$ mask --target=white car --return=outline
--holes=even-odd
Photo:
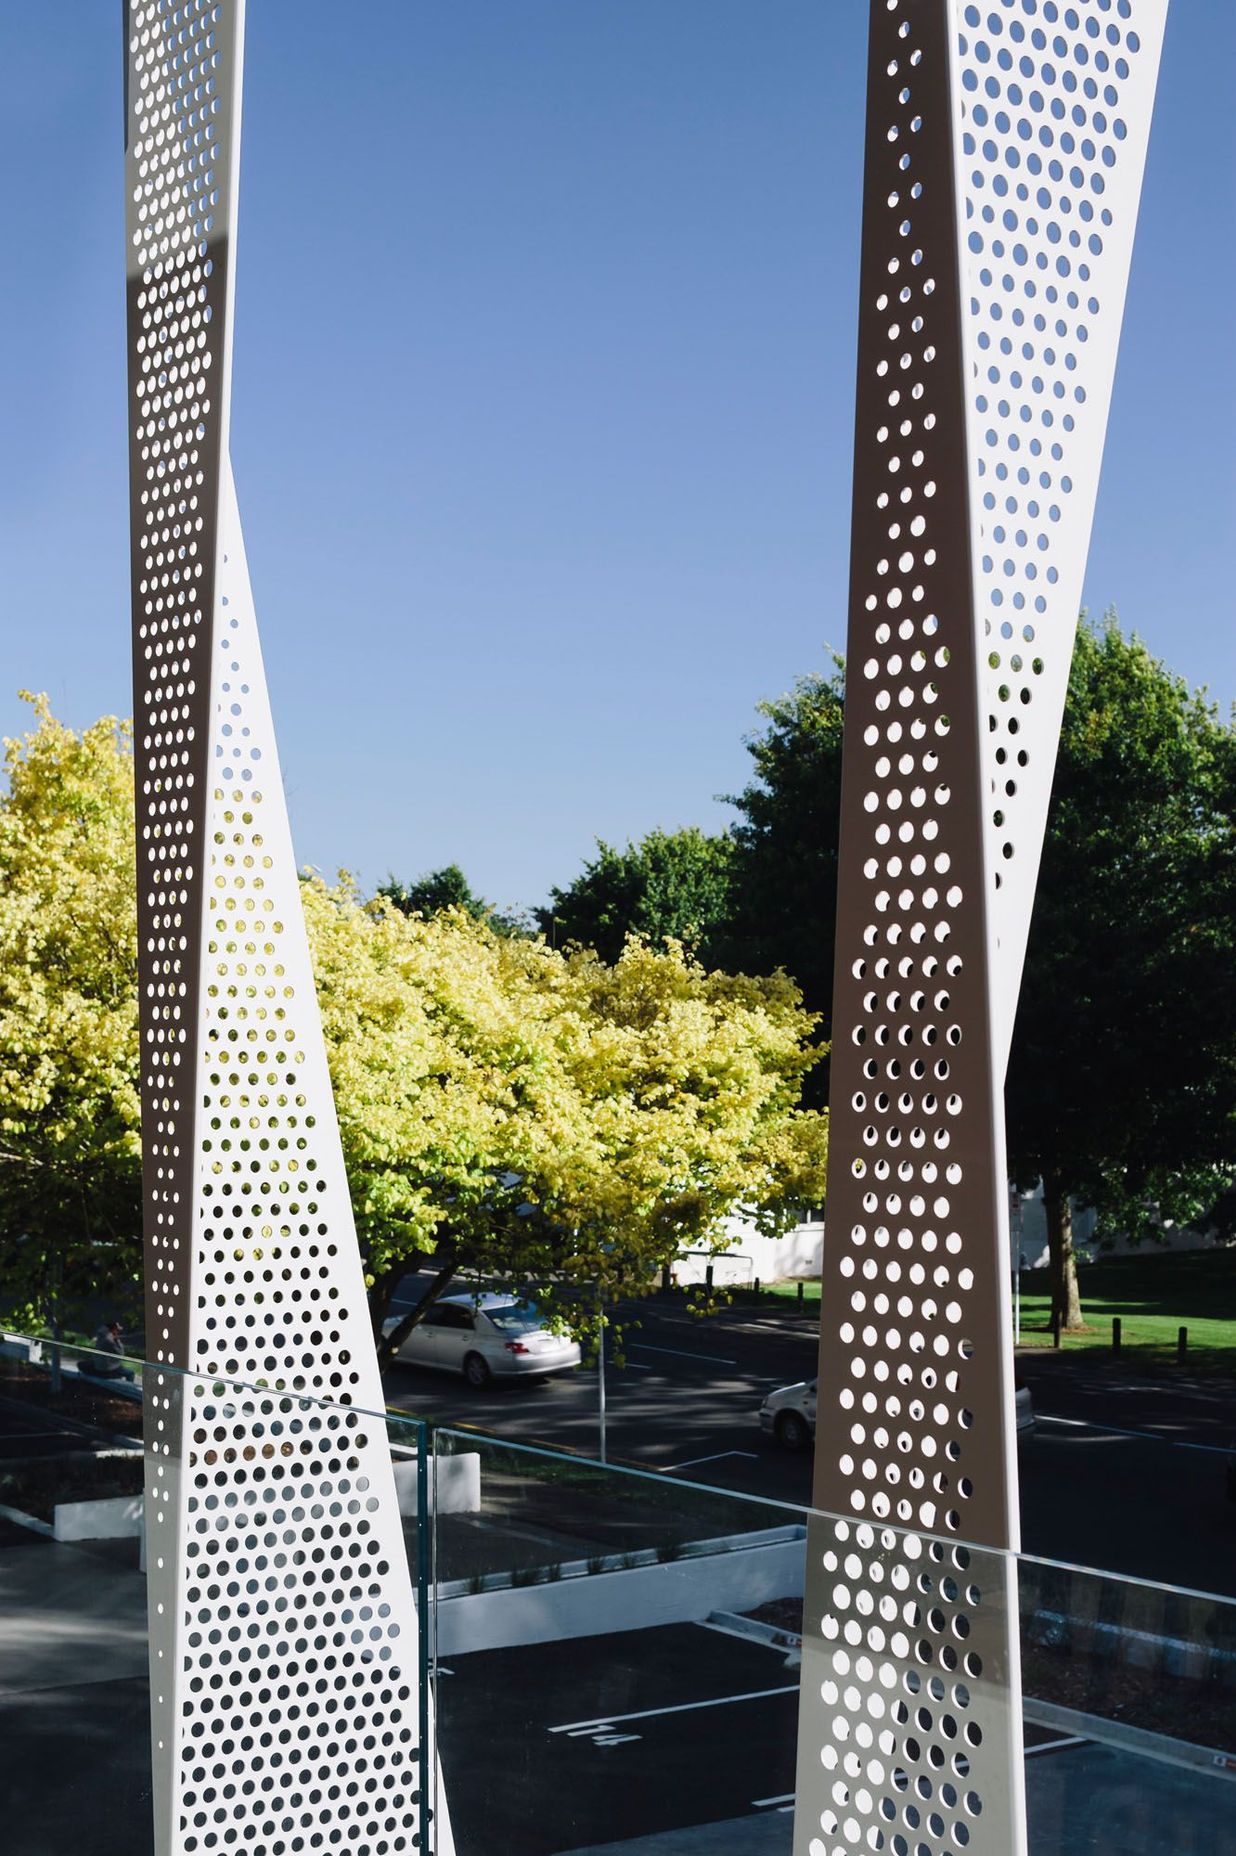
[[[493,1378],[540,1377],[572,1369],[580,1365],[581,1351],[577,1341],[547,1330],[533,1305],[511,1295],[488,1292],[443,1296],[411,1331],[394,1356],[399,1362],[462,1374],[471,1386],[481,1388]],[[384,1323],[387,1334],[397,1325],[398,1316]]]
[[[815,1436],[817,1379],[783,1387],[768,1394],[760,1408],[759,1417],[762,1430],[775,1437],[784,1448],[795,1452],[805,1450]]]
[[[814,1437],[816,1425],[817,1380],[785,1386],[768,1394],[760,1408],[761,1430],[773,1436],[788,1450],[799,1451],[805,1449]],[[1015,1390],[1015,1427],[1019,1443],[1035,1430],[1035,1418],[1031,1393],[1027,1386],[1019,1383]]]

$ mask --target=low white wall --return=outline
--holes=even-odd
[[[136,1537],[143,1532],[144,1497],[140,1495],[57,1504],[54,1513],[54,1538],[59,1541]],[[429,1503],[432,1512],[436,1490],[438,1507],[443,1514],[478,1512],[481,1506],[479,1453],[467,1453],[439,1460],[435,1474],[432,1460],[429,1477]],[[400,1514],[416,1514],[416,1461],[396,1460],[392,1463]]]
[[[481,1505],[480,1453],[461,1453],[443,1458],[431,1457],[428,1466],[428,1511],[446,1514],[479,1512]],[[404,1516],[414,1516],[417,1511],[417,1471],[415,1459],[395,1457],[393,1464],[399,1511]]]
[[[54,1508],[53,1534],[57,1541],[122,1538],[140,1536],[143,1526],[144,1497],[135,1495],[58,1504]]]
[[[437,1646],[440,1656],[648,1628],[678,1622],[701,1621],[717,1610],[746,1611],[772,1599],[804,1594],[805,1534],[795,1529],[773,1531],[780,1537],[744,1546],[738,1536],[729,1550],[692,1554],[674,1561],[566,1578],[552,1583],[441,1598],[437,1608]]]

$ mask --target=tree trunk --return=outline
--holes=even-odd
[[[50,1352],[51,1393],[53,1397],[58,1397],[62,1389],[62,1360],[60,1342],[62,1335],[61,1308],[61,1261],[58,1253],[51,1265],[47,1295],[47,1318],[53,1342]]]
[[[1064,1331],[1084,1330],[1074,1247],[1071,1204],[1067,1190],[1058,1177],[1044,1175],[1044,1207],[1048,1236],[1052,1326],[1058,1323]]]
[[[389,1304],[399,1280],[411,1269],[420,1267],[424,1259],[409,1259],[385,1275],[371,1293],[370,1304],[379,1369],[383,1370],[390,1364],[403,1341],[445,1291],[458,1270],[470,1259],[462,1254],[442,1263],[423,1298],[403,1316],[387,1336],[383,1336],[382,1329]],[[380,1293],[380,1309],[377,1301]]]
[[[368,1308],[374,1342],[380,1354],[382,1343],[382,1327],[389,1315],[391,1301],[400,1282],[409,1271],[418,1269],[422,1260],[418,1252],[401,1260],[375,1278],[367,1296]]]

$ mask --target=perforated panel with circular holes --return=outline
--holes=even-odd
[[[997,1856],[1024,1850],[1015,1588],[1017,1501],[1006,1280],[1008,1236],[1001,1092],[1093,499],[1141,163],[1163,7],[1135,50],[1122,1],[991,0],[964,31],[962,0],[871,0],[850,613],[833,1034],[830,1157],[817,1411],[815,1505],[833,1515],[809,1529],[796,1837],[797,1856],[941,1856],[962,1849]],[[1137,109],[1088,96],[1098,21],[1107,62],[1141,56],[1146,74]],[[1049,22],[1078,78],[1054,90],[1086,123],[1026,101],[1059,49],[1032,36]],[[1030,118],[1051,185],[1051,211],[1021,198]],[[1126,181],[1116,217],[1110,167],[1094,141],[1100,112]],[[1071,169],[1052,173],[1064,153],[1086,165],[1087,212]],[[1067,303],[1079,289],[1103,292],[1105,315]],[[1024,87],[1024,116],[1011,111],[1014,85]],[[1015,64],[1034,50],[1036,77]],[[1053,327],[1067,309],[1069,342]]]
[[[958,5],[954,132],[963,236],[963,344],[969,382],[967,407],[977,609],[982,626],[996,942],[999,979],[994,1003],[998,1051],[1007,1053],[1032,909],[1095,500],[1165,18],[1167,0],[962,0]]]
[[[166,1371],[145,1376],[156,1848],[160,1856],[282,1856],[311,1848],[384,1854],[423,1849],[416,1619],[384,1424],[383,1410],[227,449],[231,237],[234,225],[243,11],[237,0],[138,0],[129,10],[128,208],[134,629],[149,1354]],[[434,1818],[432,1850],[451,1856],[446,1812]]]

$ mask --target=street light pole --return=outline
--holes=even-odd
[[[604,1465],[607,1460],[606,1431],[605,1331],[606,1325],[603,1302],[598,1291],[598,1383],[599,1405],[599,1460]]]
[[[598,1364],[599,1432],[599,1460],[604,1465],[607,1460],[605,1354],[605,1342],[606,1324],[603,1280],[599,1275],[596,1282],[597,1296]],[[613,1242],[601,1242],[600,1252],[606,1256],[613,1254],[614,1246]]]

